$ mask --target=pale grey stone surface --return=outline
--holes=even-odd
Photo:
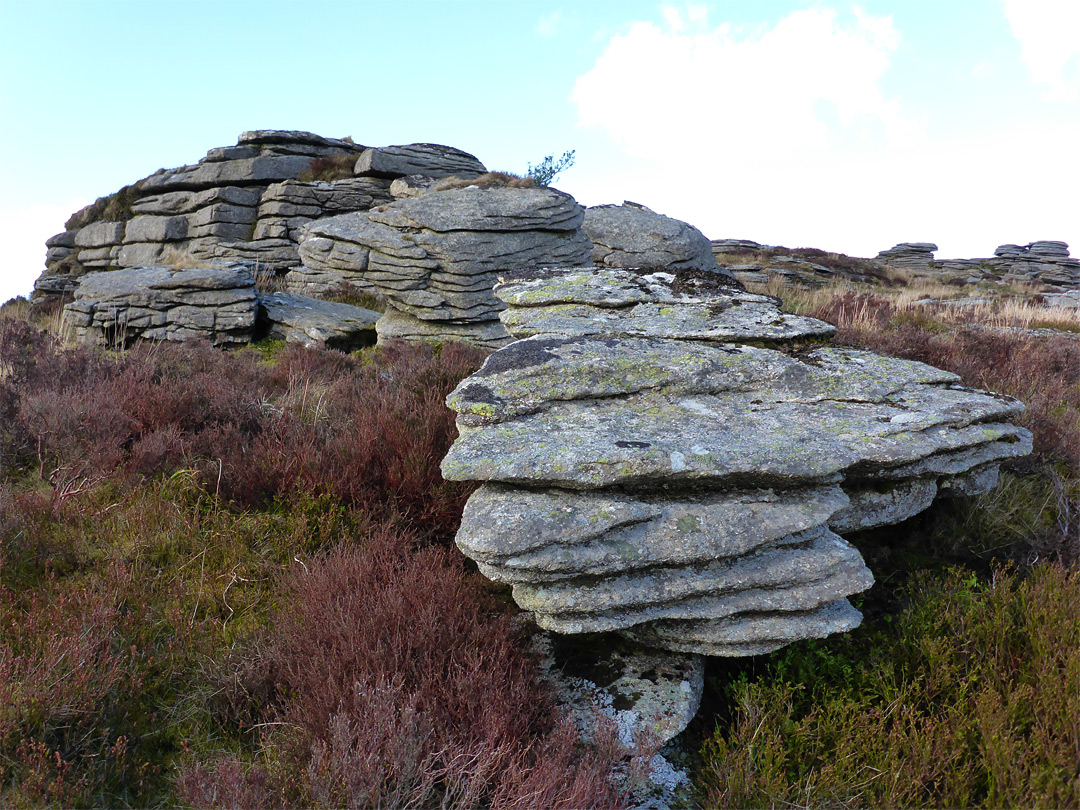
[[[124,240],[125,222],[97,222],[80,229],[74,237],[75,245],[81,248],[100,248],[119,244]]]
[[[170,242],[182,240],[187,236],[189,224],[189,218],[182,216],[163,216],[142,215],[132,218],[126,225],[123,241],[127,243],[144,242]]]
[[[318,298],[324,298],[338,293],[347,288],[363,293],[377,294],[374,285],[355,275],[341,271],[316,269],[302,266],[291,269],[285,274],[284,283],[287,292]]]
[[[587,263],[590,244],[579,228],[583,210],[566,194],[547,188],[470,187],[432,193],[379,206],[367,212],[320,219],[306,228],[301,238],[300,253],[305,269],[351,274],[375,287],[396,309],[416,319],[444,323],[494,322],[504,305],[491,294],[497,272],[512,268],[527,270],[550,265]]]
[[[151,214],[166,215],[191,213],[207,206],[217,204],[227,204],[250,207],[255,207],[259,203],[261,188],[245,188],[233,186],[224,186],[201,191],[180,191],[148,195],[134,202],[131,209],[137,214]]]
[[[712,244],[699,230],[684,222],[658,214],[635,204],[593,206],[586,209],[582,228],[593,244],[592,259],[596,266],[670,270],[683,268],[719,271],[712,250]]]
[[[483,348],[496,349],[508,344],[512,339],[501,322],[497,320],[459,322],[422,320],[396,309],[389,305],[376,325],[379,341],[400,340],[411,342],[442,343],[449,341],[463,342]]]

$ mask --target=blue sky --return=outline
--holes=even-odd
[[[729,237],[871,255],[900,241],[935,241],[941,258],[990,255],[999,243],[1061,238],[1080,252],[1080,3],[1075,0],[725,1],[700,4],[593,0],[569,3],[486,0],[473,2],[208,0],[0,0],[0,238],[4,246],[0,299],[28,291],[43,265],[44,242],[76,208],[159,169],[197,161],[210,148],[232,144],[244,129],[302,129],[376,146],[421,141],[445,143],[475,153],[489,168],[521,171],[545,155],[575,148],[577,163],[555,183],[587,205],[631,199],[696,225],[711,238]]]

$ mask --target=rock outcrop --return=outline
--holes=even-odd
[[[370,149],[346,139],[325,138],[308,132],[263,130],[242,133],[236,146],[212,149],[196,164],[160,171],[72,215],[66,231],[47,240],[46,270],[35,284],[36,296],[70,293],[78,276],[87,271],[139,267],[175,261],[180,256],[191,262],[253,262],[282,274],[299,267],[298,238],[303,227],[314,220],[353,211],[363,211],[391,201],[390,187],[394,178],[421,171],[431,176],[472,175],[485,171],[478,159],[460,150],[426,143]],[[333,276],[300,273],[290,282],[291,292],[325,294],[340,281]]]
[[[428,334],[439,340],[458,338],[494,348],[510,340],[497,318],[503,305],[492,293],[497,271],[559,265],[588,264],[591,245],[581,230],[584,211],[569,195],[547,187],[526,188],[469,186],[404,198],[366,212],[322,219],[306,227],[299,250],[307,271],[336,273],[359,289],[370,289],[388,302],[387,316],[377,324],[380,336],[422,339]]]
[[[447,399],[458,415],[459,437],[442,464],[446,479],[484,482],[466,506],[457,543],[491,579],[512,584],[514,599],[546,629],[563,633],[615,631],[649,645],[675,651],[730,656],[768,652],[793,641],[851,629],[861,618],[845,597],[867,589],[873,580],[859,553],[841,533],[899,522],[926,508],[938,492],[969,493],[992,487],[1000,462],[1030,452],[1031,434],[1007,421],[1023,409],[1016,400],[963,388],[955,375],[928,366],[847,348],[806,345],[834,331],[824,322],[782,313],[772,298],[747,294],[716,273],[578,269],[503,274],[495,295],[509,306],[501,318],[517,341],[496,352]]]

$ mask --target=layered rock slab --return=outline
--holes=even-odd
[[[167,267],[144,267],[86,274],[80,278],[73,302],[64,308],[64,329],[80,342],[111,347],[129,345],[137,339],[179,341],[200,338],[221,346],[241,345],[250,342],[258,311],[258,300],[253,275],[244,267],[218,267],[191,269],[178,269]]]
[[[659,648],[712,655],[746,655],[852,628],[860,618],[845,598],[870,586],[873,579],[857,551],[837,533],[902,521],[929,505],[938,491],[986,486],[1001,461],[1030,452],[1030,434],[1007,421],[1023,409],[1016,400],[963,388],[955,375],[925,365],[813,342],[832,334],[830,325],[780,312],[773,298],[749,295],[723,277],[700,271],[653,272],[577,268],[505,274],[495,294],[510,306],[501,318],[518,340],[494,354],[447,399],[458,415],[459,438],[442,464],[447,479],[486,482],[468,502],[457,542],[490,578],[511,584],[515,599],[546,629],[566,633],[615,630]]]
[[[365,213],[326,218],[309,225],[301,241],[300,252],[306,270],[337,273],[344,280],[355,279],[358,286],[370,286],[395,312],[432,325],[428,329],[437,333],[439,325],[474,325],[487,335],[502,331],[497,315],[505,306],[492,294],[497,272],[509,269],[529,270],[545,266],[588,263],[590,244],[580,229],[584,210],[569,196],[550,188],[472,187],[428,193],[418,198],[404,198]],[[385,329],[420,333],[421,328],[400,317]],[[501,334],[497,345],[508,342],[508,335]]]

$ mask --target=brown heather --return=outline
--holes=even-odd
[[[65,347],[16,317],[0,319],[0,806],[315,806],[618,807],[607,777],[619,757],[610,743],[584,748],[549,702],[506,594],[480,579],[449,544],[470,488],[442,482],[437,466],[456,433],[443,397],[483,359],[470,348],[393,345],[351,356],[270,344],[228,354],[200,344],[144,346],[119,354]],[[789,297],[800,311],[838,322],[842,341],[951,368],[971,384],[1025,399],[1037,456],[1004,473],[1001,488],[973,500],[941,503],[896,531],[854,536],[879,580],[861,604],[867,619],[856,633],[790,647],[773,655],[712,664],[696,780],[703,806],[979,807],[1080,805],[1080,580],[1080,340],[1004,330],[998,321],[965,327],[957,310],[908,306],[892,287],[883,295],[831,289]]]
[[[442,482],[437,466],[456,433],[444,396],[483,359],[471,348],[392,345],[353,356],[273,344],[229,354],[198,344],[143,346],[118,354],[63,346],[21,320],[2,320],[0,338],[0,806],[171,806],[181,800],[195,806],[399,806],[412,800],[455,807],[618,807],[607,777],[617,756],[579,745],[576,734],[558,720],[504,599],[467,569],[450,543],[470,488]]]
[[[437,180],[431,188],[435,191],[440,191],[477,186],[482,188],[497,187],[528,188],[537,185],[533,177],[524,177],[508,172],[495,171],[485,173],[475,177],[448,177]]]

